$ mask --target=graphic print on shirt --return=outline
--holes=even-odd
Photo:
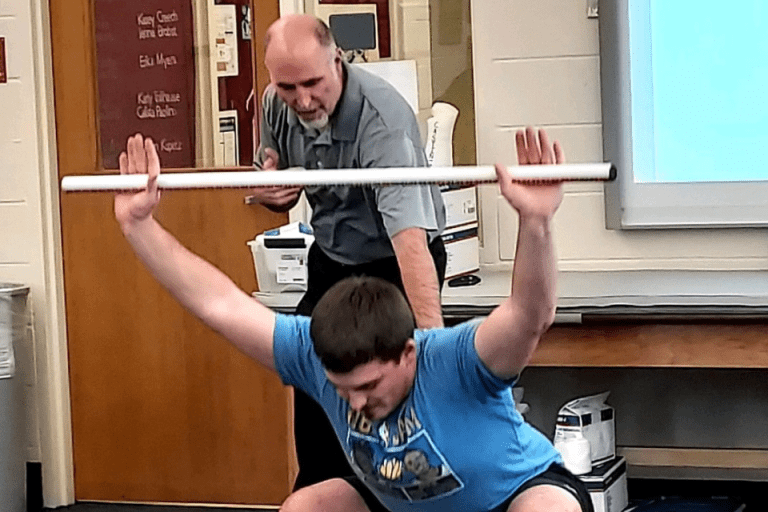
[[[351,451],[352,466],[356,468],[359,476],[370,486],[380,492],[400,499],[404,497],[412,502],[447,496],[462,489],[464,485],[448,464],[433,442],[429,434],[419,420],[413,407],[405,404],[396,416],[383,421],[375,426],[360,413],[350,409],[348,415],[348,441]]]

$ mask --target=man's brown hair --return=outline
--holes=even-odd
[[[358,366],[377,359],[385,362],[400,359],[407,341],[412,338],[415,327],[415,319],[406,299],[397,287],[383,279],[366,276],[357,276],[344,279],[333,286],[320,300],[313,311],[310,328],[315,351],[326,369],[334,373],[348,373]]]

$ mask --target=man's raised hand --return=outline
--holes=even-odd
[[[126,151],[121,153],[119,159],[120,174],[148,174],[147,188],[136,193],[117,193],[114,206],[116,218],[121,224],[139,222],[151,216],[160,199],[160,191],[156,183],[160,172],[160,163],[154,142],[149,138],[144,138],[140,133],[128,138]]]

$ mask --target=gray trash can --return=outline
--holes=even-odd
[[[27,306],[28,287],[20,285],[0,282],[0,509],[4,512],[26,512],[26,507],[24,445],[25,439],[23,387],[22,380],[16,376],[17,372],[14,345],[18,347],[26,334],[28,321]]]

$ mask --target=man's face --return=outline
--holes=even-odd
[[[341,96],[343,85],[343,76],[341,58],[338,52],[321,46],[315,39],[309,38],[306,42],[289,52],[281,48],[268,47],[265,62],[270,73],[271,83],[275,86],[278,96],[293,110],[306,126],[321,128],[328,124],[328,118],[333,112]]]
[[[326,375],[341,397],[348,402],[353,409],[360,412],[370,420],[379,420],[385,418],[403,401],[410,391],[414,380],[416,364],[416,350],[413,340],[409,340],[404,351],[399,360],[383,362],[377,359],[356,367],[350,373],[333,373],[326,370]]]

